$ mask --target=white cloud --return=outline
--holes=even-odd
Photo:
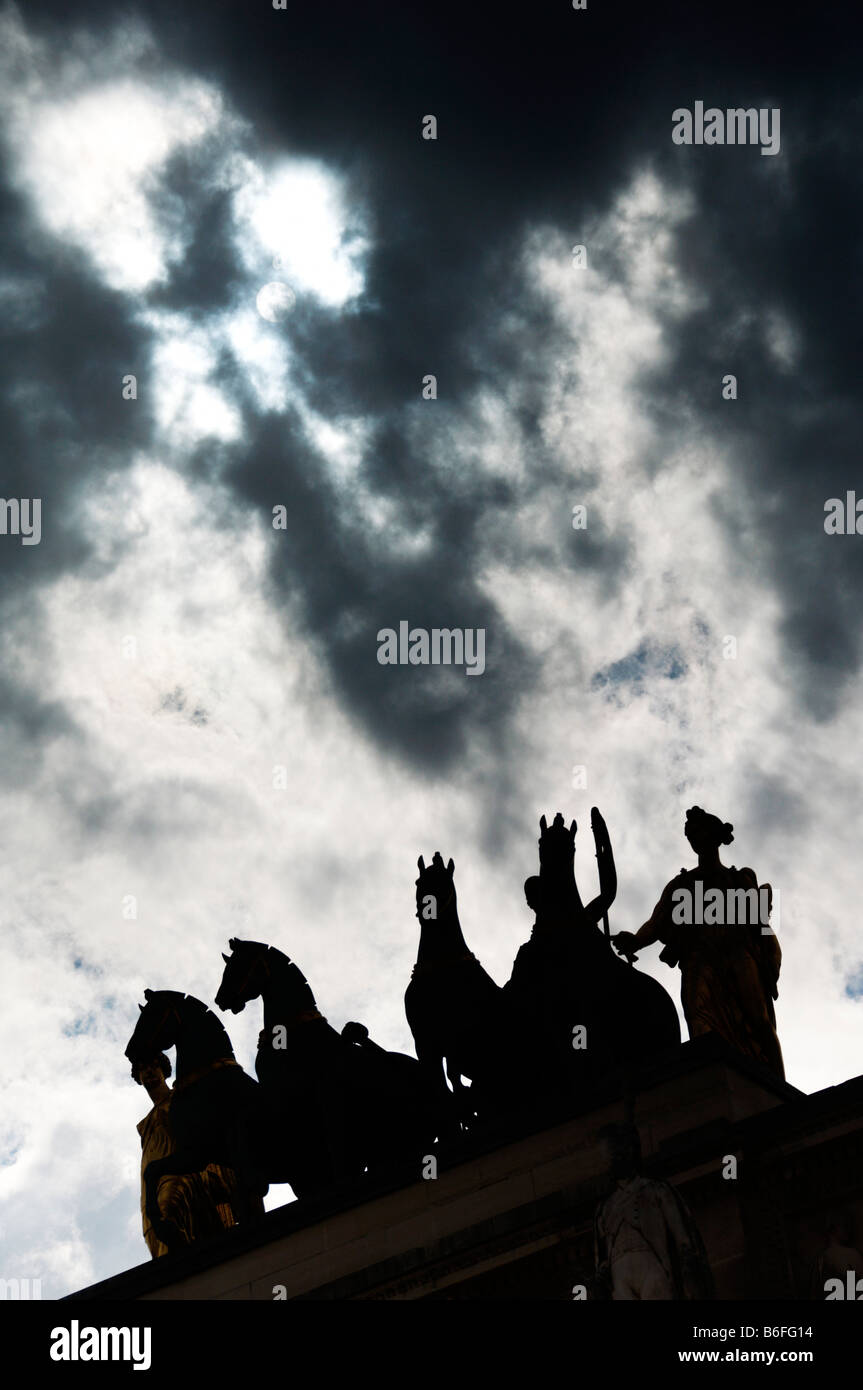
[[[360,263],[369,245],[364,235],[351,228],[347,207],[338,180],[316,161],[283,160],[266,169],[249,160],[244,178],[235,195],[238,248],[247,266],[269,280],[268,261],[296,289],[312,293],[330,306],[340,306],[360,293],[364,282]]]
[[[169,262],[178,259],[185,248],[179,222],[169,228],[150,201],[169,158],[181,149],[194,146],[226,122],[218,91],[203,82],[174,74],[145,78],[124,73],[121,68],[137,63],[149,45],[146,33],[135,26],[119,26],[100,55],[80,43],[68,53],[57,53],[27,34],[17,11],[10,8],[0,18],[2,96],[0,110],[13,178],[32,201],[35,213],[48,231],[86,252],[111,287],[133,293],[142,291],[165,278]],[[122,70],[110,76],[111,58]]]
[[[209,379],[217,367],[217,351],[220,335],[215,325],[199,326],[184,315],[150,312],[142,314],[142,319],[157,330],[152,359],[152,379],[146,384],[152,395],[156,422],[173,449],[182,450],[205,438],[213,438],[228,442],[239,438],[241,431],[241,413]]]

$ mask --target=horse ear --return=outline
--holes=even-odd
[[[454,862],[451,857],[447,866],[447,871],[450,877],[453,877],[454,873]]]
[[[144,1011],[144,1006],[139,1004],[138,1007],[139,1007],[139,1011],[143,1013]]]
[[[227,963],[231,962],[230,961],[231,957],[230,957],[224,953],[222,953],[222,959]]]
[[[577,828],[577,823],[575,819],[571,822],[570,831],[570,835],[574,840]]]
[[[425,867],[424,860],[422,855],[420,855],[417,862],[418,868],[421,874],[425,872]]]
[[[545,815],[543,814],[540,819],[540,828],[543,833],[547,830],[547,823]]]

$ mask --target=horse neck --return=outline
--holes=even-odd
[[[469,953],[462,931],[458,915],[457,907],[455,903],[445,908],[437,919],[420,919],[421,927],[417,959],[417,965],[428,965],[456,959]]]
[[[269,973],[261,992],[264,1009],[264,1028],[270,1030],[275,1026],[288,1023],[300,1013],[317,1008],[312,990],[299,968],[281,952],[271,946],[267,956]]]
[[[220,1022],[211,1011],[201,1012],[195,1005],[181,1005],[181,1023],[176,1042],[177,1080],[219,1058],[234,1056],[228,1035]]]

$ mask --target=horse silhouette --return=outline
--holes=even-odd
[[[255,1069],[270,1104],[277,1135],[283,1135],[290,1155],[291,1184],[297,1196],[311,1195],[338,1183],[414,1161],[418,1162],[436,1140],[434,1105],[418,1062],[404,1054],[389,1052],[372,1043],[363,1025],[349,1023],[340,1035],[319,1012],[311,987],[295,963],[281,951],[264,943],[232,939],[215,1003],[238,1014],[251,999],[262,998],[265,1024],[260,1034]]]
[[[417,959],[405,996],[405,1010],[419,1060],[436,1095],[440,1113],[446,1116],[450,1102],[449,1079],[460,1123],[469,1129],[476,1123],[520,1106],[530,1089],[530,1061],[525,1045],[526,1031],[503,992],[468,949],[459,919],[452,858],[446,866],[437,851],[428,867],[419,857],[416,885],[416,915],[421,925]],[[452,1119],[447,1121],[447,1134],[454,1132]],[[464,1086],[463,1077],[471,1081],[470,1088]]]

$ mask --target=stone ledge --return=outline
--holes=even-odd
[[[267,1282],[282,1283],[277,1272],[290,1269],[292,1283],[306,1279],[306,1287],[292,1297],[337,1297],[323,1291],[348,1280],[358,1289],[369,1286],[361,1268],[351,1267],[368,1246],[367,1274],[379,1283],[413,1267],[419,1250],[427,1262],[472,1241],[476,1257],[497,1223],[497,1238],[542,1239],[540,1213],[558,1210],[565,1191],[574,1198],[572,1171],[580,1173],[576,1188],[592,1191],[593,1129],[617,1116],[626,1087],[634,1085],[638,1094],[639,1123],[664,1137],[645,1144],[646,1165],[661,1171],[693,1169],[715,1152],[718,1141],[755,1122],[766,1139],[781,1116],[820,1099],[807,1097],[711,1034],[682,1045],[629,1071],[610,1074],[575,1104],[538,1107],[438,1152],[438,1181],[418,1181],[415,1166],[345,1186],[318,1199],[293,1202],[271,1212],[254,1228],[237,1228],[192,1249],[143,1264],[66,1297],[70,1300],[204,1297],[251,1296],[242,1291]],[[862,1078],[830,1089],[832,1107],[841,1111]],[[320,1278],[323,1268],[341,1260],[348,1266],[338,1278]],[[381,1248],[404,1239],[405,1248],[381,1259]],[[409,1239],[414,1227],[429,1230],[427,1243]],[[489,1214],[480,1221],[464,1219],[483,1205]],[[305,1255],[296,1239],[306,1233]],[[532,1189],[534,1202],[522,1200]]]

